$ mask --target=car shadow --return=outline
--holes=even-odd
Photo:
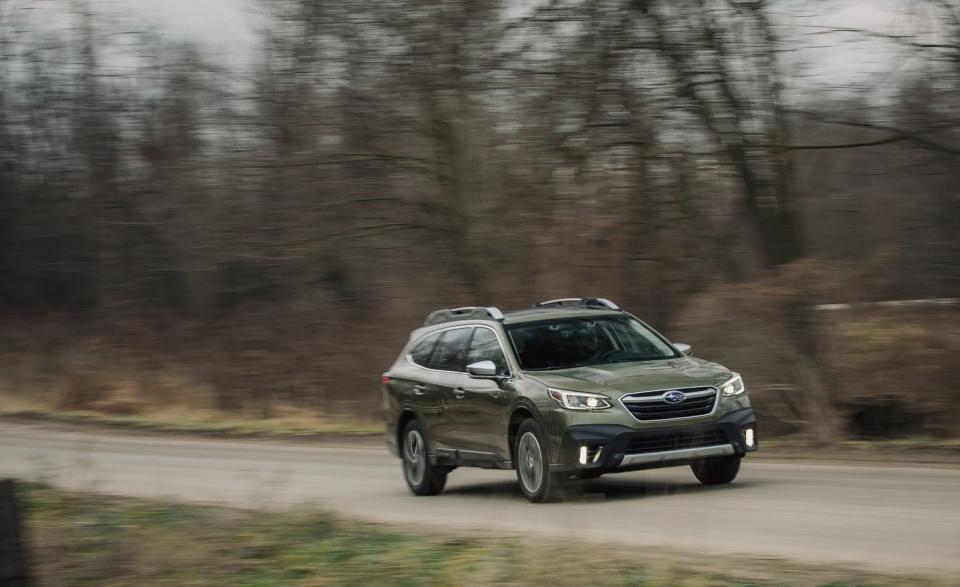
[[[764,484],[761,482],[744,480],[725,485],[705,486],[696,481],[683,482],[655,480],[633,477],[631,478],[602,478],[584,482],[581,490],[570,496],[570,500],[587,502],[596,501],[611,501],[643,498],[648,499],[658,497],[691,494],[701,494],[736,491]]]
[[[640,476],[633,475],[627,478],[612,476],[573,484],[564,497],[563,502],[571,503],[589,503],[636,499],[648,499],[660,497],[690,494],[736,491],[767,484],[767,481],[739,480],[727,485],[705,486],[694,480],[688,481],[666,481],[658,479],[646,479]],[[525,499],[516,480],[482,483],[472,483],[448,487],[444,493],[453,496],[465,496],[484,497],[494,499]]]

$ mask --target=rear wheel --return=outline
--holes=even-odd
[[[442,491],[446,482],[448,469],[431,464],[428,457],[425,436],[422,426],[418,420],[412,420],[406,426],[403,433],[401,451],[404,477],[411,491],[417,495],[435,495]]]
[[[561,498],[564,484],[563,477],[550,471],[550,461],[545,437],[539,424],[534,419],[527,419],[519,426],[514,452],[517,475],[520,486],[524,494],[531,502],[538,503],[553,501]]]
[[[737,477],[741,462],[741,455],[711,458],[691,464],[691,469],[698,480],[705,485],[718,485],[727,484],[733,481]]]

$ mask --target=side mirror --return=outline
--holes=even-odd
[[[691,356],[693,352],[691,345],[684,343],[678,343],[673,344],[677,351],[686,356]]]
[[[497,372],[497,368],[494,362],[490,360],[485,360],[467,365],[466,369],[468,374],[471,378],[482,379],[501,379],[505,377]]]

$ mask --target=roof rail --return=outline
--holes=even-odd
[[[563,298],[544,301],[534,305],[534,308],[549,307],[560,307],[570,305],[577,307],[595,309],[600,308],[604,308],[612,310],[621,310],[616,304],[605,298],[588,297],[586,298]]]
[[[502,322],[505,319],[503,313],[496,307],[485,307],[470,306],[458,308],[437,310],[429,314],[424,322],[424,326],[429,326],[453,321],[471,319],[481,319],[486,320],[491,319]]]

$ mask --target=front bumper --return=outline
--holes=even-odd
[[[751,407],[729,413],[718,419],[710,422],[663,428],[638,429],[620,425],[595,424],[570,426],[563,437],[559,463],[554,465],[558,470],[584,473],[588,475],[618,471],[636,470],[687,464],[705,458],[720,456],[741,455],[757,450],[758,446],[756,420]],[[750,435],[753,444],[748,444],[747,430],[753,430]]]

